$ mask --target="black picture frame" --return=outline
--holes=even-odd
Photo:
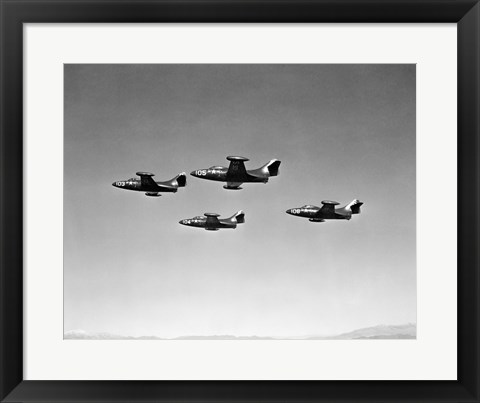
[[[61,0],[0,0],[1,26],[1,112],[0,209],[1,229],[0,256],[1,262],[0,397],[2,402],[97,402],[104,401],[143,402],[176,401],[189,402],[250,401],[255,402],[346,401],[410,401],[479,402],[480,381],[479,364],[479,213],[479,129],[480,9],[479,0],[299,0],[196,0]],[[115,23],[172,22],[227,22],[274,23],[285,22],[308,23],[317,22],[456,23],[458,30],[458,314],[458,381],[27,381],[23,380],[23,88],[23,22],[53,23],[77,23],[92,22]],[[451,195],[445,195],[446,206]]]

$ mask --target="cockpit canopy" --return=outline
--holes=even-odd
[[[312,205],[305,205],[303,206],[302,207],[302,208],[309,209],[315,209],[319,207]]]
[[[224,169],[224,167],[220,166],[213,166],[208,169]]]
[[[195,220],[200,220],[204,217],[200,216],[196,216],[192,219]]]

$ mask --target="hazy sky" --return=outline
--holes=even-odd
[[[65,65],[64,285],[65,330],[82,329],[89,332],[109,332],[123,335],[173,337],[186,335],[293,336],[333,334],[373,325],[416,322],[415,65]],[[246,169],[257,168],[273,158],[281,159],[280,174],[265,184],[244,184],[241,191],[223,190],[223,183],[201,180],[188,175],[186,187],[158,198],[111,187],[113,181],[131,178],[138,171],[154,172],[156,181],[170,179],[178,173],[218,165],[228,166],[227,155],[247,156]],[[325,198],[345,204],[356,198],[364,202],[361,213],[350,220],[315,223],[285,214],[286,209],[309,204],[320,205]],[[228,217],[243,208],[246,222],[235,230],[208,231],[180,225],[177,221],[212,211]]]

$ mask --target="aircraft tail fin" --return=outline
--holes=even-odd
[[[169,182],[170,185],[176,187],[185,187],[186,185],[186,176],[185,172],[179,174],[171,180]]]
[[[279,172],[279,167],[281,163],[282,162],[276,159],[272,159],[269,162],[260,168],[271,176],[277,176]]]
[[[265,183],[267,182],[269,177],[272,176],[277,176],[279,172],[279,168],[281,161],[280,161],[276,159],[273,159],[269,161],[269,162],[257,169],[248,171],[249,175],[254,177],[266,179],[264,182]]]
[[[243,224],[245,221],[245,213],[241,210],[240,210],[231,217],[229,219],[230,221],[235,222],[238,224]]]
[[[352,214],[360,214],[360,208],[364,203],[358,200],[359,199],[355,199],[346,206],[344,207],[351,210]]]

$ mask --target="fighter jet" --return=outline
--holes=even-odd
[[[215,231],[226,228],[235,229],[237,226],[237,224],[243,224],[245,221],[245,215],[243,211],[239,211],[232,216],[228,218],[223,219],[219,219],[219,214],[211,213],[205,213],[204,216],[197,216],[193,218],[180,220],[179,223],[183,225],[196,227],[200,228],[204,228],[206,230]]]
[[[267,183],[270,176],[278,176],[278,174],[281,161],[274,159],[270,160],[268,163],[257,169],[247,171],[243,162],[250,160],[248,158],[237,156],[228,156],[227,159],[231,162],[228,168],[220,166],[213,166],[207,169],[199,169],[191,172],[192,176],[199,178],[223,182],[227,182],[227,185],[223,186],[225,189],[234,190],[243,189],[239,186],[243,183]]]
[[[172,179],[164,182],[157,182],[152,179],[154,174],[146,172],[139,172],[135,173],[141,178],[132,178],[125,180],[117,181],[112,183],[113,186],[118,188],[144,192],[146,196],[155,197],[159,197],[161,192],[177,192],[179,187],[185,187],[186,183],[186,173],[181,173]]]
[[[343,220],[350,220],[353,214],[360,214],[360,207],[364,204],[356,199],[350,203],[343,207],[336,208],[335,206],[340,204],[338,202],[326,200],[322,201],[323,206],[319,207],[311,205],[307,205],[297,208],[288,209],[285,213],[301,217],[309,218],[309,222],[323,222],[328,219]]]

